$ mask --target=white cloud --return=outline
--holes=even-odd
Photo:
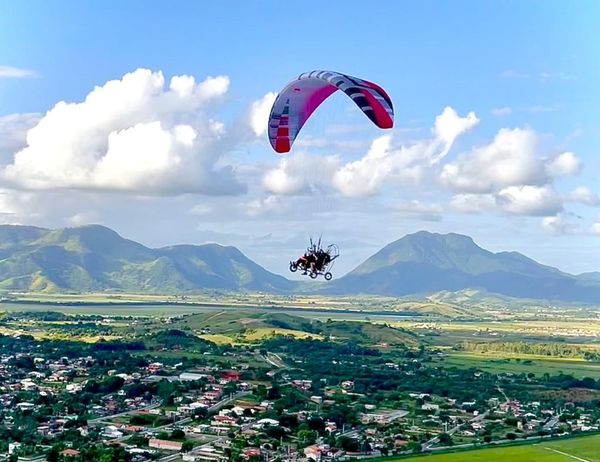
[[[461,155],[453,162],[449,163],[444,166],[440,177],[443,184],[460,192],[477,193],[488,193],[508,186],[528,184],[543,184],[546,180],[543,161],[535,155],[537,144],[537,136],[531,129],[501,129],[490,144],[474,149],[470,152]]]
[[[98,224],[98,220],[97,215],[93,212],[79,212],[67,218],[67,223],[72,226],[80,226],[90,224]]]
[[[594,234],[600,235],[600,219],[599,217],[598,221],[593,224],[591,228],[591,232]]]
[[[27,69],[10,66],[0,66],[0,78],[29,78],[36,77],[36,73],[34,71]]]
[[[547,161],[546,168],[548,175],[552,177],[558,177],[575,175],[581,172],[582,166],[581,162],[575,154],[571,152],[565,152]]]
[[[587,187],[580,186],[576,188],[566,196],[566,200],[573,202],[577,202],[586,205],[592,206],[596,206],[600,205],[600,198],[597,194],[592,191]]]
[[[466,117],[460,117],[456,111],[450,107],[446,107],[442,113],[436,117],[435,124],[433,130],[436,140],[440,140],[443,144],[442,151],[432,159],[432,163],[436,163],[445,157],[458,137],[470,130],[478,124],[479,120],[474,112],[469,112]]]
[[[499,192],[496,197],[496,201],[499,208],[505,212],[517,215],[542,216],[551,216],[556,214],[562,210],[562,201],[556,192],[546,185],[541,187],[535,186],[526,185],[522,186],[511,186],[504,189]]]
[[[392,209],[398,212],[426,221],[441,221],[444,210],[440,204],[436,203],[426,203],[416,199],[407,202],[403,202],[392,206]]]
[[[569,221],[565,214],[562,213],[555,216],[544,217],[542,221],[542,227],[547,231],[555,235],[562,235],[570,233],[573,229],[573,225]]]
[[[452,197],[449,204],[451,208],[459,212],[466,213],[475,213],[491,211],[496,208],[496,201],[494,195],[490,194],[457,194]]]
[[[334,156],[312,156],[302,153],[286,155],[279,163],[277,168],[269,170],[265,175],[263,179],[263,184],[266,189],[274,194],[285,195],[303,194],[317,191],[321,191],[330,187],[331,179],[339,165],[339,159]]]
[[[257,137],[265,135],[267,133],[268,125],[268,120],[272,106],[276,98],[277,94],[272,92],[266,94],[260,99],[252,103],[250,110],[250,126]]]
[[[512,108],[510,107],[499,107],[497,108],[493,108],[491,111],[492,115],[499,117],[510,115],[512,112]]]
[[[26,145],[26,137],[28,130],[35,126],[39,122],[41,115],[37,113],[17,113],[0,117],[0,163],[5,164],[7,156],[22,148]]]
[[[393,147],[393,135],[385,135],[378,138],[373,141],[369,150],[363,158],[345,165],[336,172],[333,178],[333,185],[344,195],[350,197],[361,197],[376,194],[386,182],[391,181],[406,183],[414,183],[419,182],[430,167],[445,157],[458,137],[472,128],[480,121],[472,111],[465,117],[460,117],[453,108],[448,107],[436,118],[432,133],[432,138],[415,142],[407,146]]]
[[[314,137],[310,135],[304,135],[294,143],[295,150],[302,149],[306,150],[311,149],[317,149],[341,151],[347,151],[368,148],[370,142],[363,140],[337,139],[322,137]]]
[[[27,134],[27,146],[15,154],[13,163],[4,169],[3,177],[17,187],[28,189],[53,189],[58,188],[115,190],[143,194],[176,194],[186,192],[221,194],[241,192],[242,188],[235,178],[230,167],[219,167],[215,165],[221,153],[219,147],[225,131],[222,123],[206,116],[212,111],[213,101],[226,93],[229,85],[228,77],[209,77],[198,84],[192,76],[174,76],[166,89],[163,73],[139,68],[117,80],[110,81],[90,92],[82,103],[58,102]]]
[[[287,208],[285,204],[279,196],[273,195],[269,195],[269,196],[251,201],[246,204],[246,214],[252,217],[274,212],[279,213],[283,211]]]

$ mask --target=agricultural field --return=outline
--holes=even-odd
[[[600,435],[556,441],[543,442],[525,445],[484,449],[451,453],[427,455],[396,459],[390,458],[384,460],[391,462],[396,460],[404,462],[495,462],[499,461],[522,462],[600,462]]]
[[[434,364],[445,367],[470,368],[475,368],[490,372],[499,373],[527,374],[532,373],[539,377],[547,373],[551,375],[565,374],[580,378],[589,377],[600,380],[600,362],[588,362],[581,359],[540,357],[535,355],[499,353],[482,354],[467,352],[458,352],[450,351],[435,359]]]

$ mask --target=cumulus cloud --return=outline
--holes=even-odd
[[[26,134],[27,146],[15,154],[13,162],[2,171],[3,178],[17,187],[28,189],[95,189],[125,191],[140,194],[176,194],[186,192],[217,194],[237,193],[244,189],[236,180],[232,167],[216,165],[221,153],[219,147],[225,133],[224,124],[209,117],[215,101],[227,92],[230,80],[225,76],[211,77],[197,83],[193,77],[184,75],[172,77],[166,88],[163,73],[139,69],[91,90],[83,102],[75,103],[59,102]]]
[[[494,195],[490,194],[457,194],[452,197],[449,204],[452,209],[464,213],[476,213],[490,211],[494,210],[496,207],[496,201]]]
[[[561,213],[555,216],[544,217],[542,221],[542,227],[547,231],[555,235],[562,235],[567,234],[571,232],[573,227],[572,223],[570,223],[566,215]]]
[[[444,184],[458,191],[473,193],[488,193],[498,188],[519,184],[536,184],[544,181],[543,167],[540,159],[536,158],[534,153],[537,145],[537,137],[533,131],[526,129],[502,129],[497,134],[492,142],[485,146],[477,148],[468,153],[460,155],[454,162],[449,163],[444,166],[441,175],[441,179]]]
[[[552,158],[546,163],[546,169],[548,176],[555,177],[571,176],[580,173],[582,168],[582,164],[578,157],[573,152],[565,152]]]
[[[268,120],[270,112],[277,95],[276,93],[272,92],[266,94],[260,99],[252,103],[250,111],[250,125],[254,133],[257,137],[265,135],[267,133],[268,125]]]
[[[443,207],[437,203],[427,203],[416,199],[406,202],[402,202],[393,206],[392,209],[396,211],[419,219],[425,221],[441,221],[442,219]]]
[[[369,144],[368,140],[356,139],[357,140],[345,139],[338,139],[322,137],[316,137],[309,135],[304,135],[294,143],[294,147],[296,150],[301,149],[307,150],[312,149],[333,150],[337,152],[342,151],[349,151],[368,148]]]
[[[10,66],[0,66],[0,78],[29,78],[36,77],[36,73],[34,71],[27,69]]]
[[[432,163],[436,163],[446,156],[454,143],[459,136],[465,133],[477,125],[480,122],[474,112],[469,112],[466,117],[460,117],[456,111],[450,107],[446,107],[442,113],[436,117],[433,133],[435,135],[434,142],[434,146],[441,143],[442,151],[433,157]]]
[[[504,211],[509,213],[518,215],[541,216],[551,216],[556,214],[562,210],[562,201],[556,192],[547,186],[538,187],[538,186],[525,185],[521,186],[510,186],[500,191],[496,196],[496,201],[499,208]]]
[[[591,227],[591,232],[594,234],[600,235],[600,217]]]
[[[67,218],[67,223],[72,226],[80,226],[90,224],[98,224],[98,216],[93,212],[79,212]]]
[[[574,154],[569,152],[561,154],[549,160],[545,160],[537,155],[538,137],[532,129],[501,129],[490,144],[460,155],[456,160],[445,165],[442,170],[440,177],[443,184],[459,192],[472,193],[490,193],[510,186],[527,185],[543,185],[549,181],[549,176],[556,177],[575,174],[580,170],[580,162]]]
[[[17,113],[0,117],[0,163],[5,164],[9,156],[26,145],[26,137],[28,130],[35,126],[39,122],[41,115],[37,113]]]
[[[264,198],[259,198],[251,201],[246,204],[246,211],[247,215],[253,217],[268,213],[274,212],[278,213],[283,211],[287,208],[285,204],[280,197],[274,195],[270,195]]]
[[[378,138],[373,141],[369,150],[363,158],[345,165],[338,170],[333,177],[333,185],[344,195],[350,197],[362,197],[376,194],[387,181],[410,183],[420,182],[426,171],[445,157],[458,137],[475,126],[480,121],[472,111],[465,117],[460,117],[453,108],[448,107],[436,118],[432,133],[432,138],[418,141],[406,146],[393,146],[393,135],[385,135]]]
[[[322,191],[328,188],[335,171],[339,166],[340,162],[338,158],[334,156],[312,156],[302,153],[287,156],[282,159],[277,167],[268,171],[263,178],[264,187],[271,193],[282,195],[305,194],[318,191]]]
[[[576,188],[566,196],[566,200],[579,203],[586,205],[592,206],[596,206],[600,205],[600,197],[590,189],[584,186],[580,186]]]

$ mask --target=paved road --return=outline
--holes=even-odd
[[[118,417],[128,415],[135,413],[139,413],[141,411],[154,409],[160,407],[162,404],[162,400],[153,404],[144,407],[131,410],[115,414],[105,416],[94,419],[88,420],[88,424],[99,423],[103,421],[112,419]]]

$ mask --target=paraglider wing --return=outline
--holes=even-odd
[[[393,106],[390,98],[382,88],[371,82],[335,72],[327,71],[314,71],[301,74],[298,78],[287,85],[277,97],[272,107],[269,119],[269,139],[274,150],[279,153],[285,153],[289,151],[300,130],[311,115],[323,101],[336,91],[340,90],[347,94],[369,119],[380,128],[393,128]]]

